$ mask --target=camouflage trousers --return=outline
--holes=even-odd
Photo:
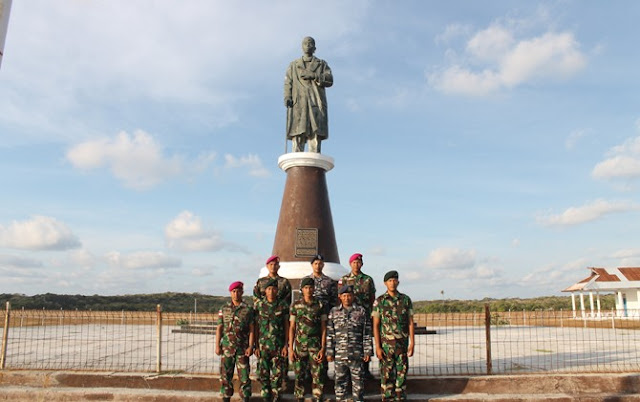
[[[285,370],[286,358],[282,357],[279,350],[275,351],[260,351],[257,366],[258,375],[261,386],[261,397],[265,399],[274,400],[279,400],[283,391],[283,382],[286,371]]]
[[[220,391],[221,397],[232,397],[234,392],[232,381],[234,369],[237,365],[237,371],[240,384],[239,392],[243,398],[250,397],[251,395],[251,385],[249,377],[250,372],[249,357],[242,355],[227,355],[226,353],[221,357],[220,372],[220,376],[221,386]]]
[[[379,361],[380,365],[381,387],[382,401],[392,401],[396,400],[401,401],[406,401],[406,379],[408,368],[408,358],[406,348],[398,342],[382,340],[383,359]]]
[[[335,374],[335,395],[338,402],[348,400],[346,393],[349,378],[351,378],[352,393],[354,402],[360,402],[364,401],[364,388],[363,365],[363,361],[359,359],[355,360],[336,360],[334,364]]]
[[[297,359],[293,362],[295,377],[295,381],[294,394],[295,398],[304,398],[305,384],[308,372],[310,372],[312,383],[312,394],[314,399],[321,400],[323,397],[323,393],[325,381],[324,364],[323,362],[318,363],[312,358],[317,355],[319,350],[315,349],[311,349],[307,351],[296,351]]]

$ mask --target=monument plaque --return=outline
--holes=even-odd
[[[314,256],[318,254],[318,228],[297,228],[296,234],[295,253],[295,257],[300,258],[310,257]]]

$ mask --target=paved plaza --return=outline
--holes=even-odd
[[[179,326],[163,326],[159,348],[156,326],[150,325],[113,325],[90,324],[82,325],[12,327],[8,335],[6,369],[49,369],[133,372],[155,372],[158,362],[158,349],[160,353],[161,372],[218,373],[219,358],[214,354],[214,335],[179,333],[171,332]],[[638,371],[640,367],[639,341],[640,331],[625,329],[541,327],[524,326],[491,327],[491,361],[493,374],[548,372],[609,372]],[[431,376],[460,375],[481,375],[487,373],[487,341],[484,327],[429,327],[437,334],[416,336],[415,354],[410,360],[410,374]],[[378,365],[375,357],[371,370],[377,373]],[[256,359],[252,357],[252,372],[255,372]]]

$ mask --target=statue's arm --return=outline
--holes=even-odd
[[[333,78],[331,70],[327,63],[323,61],[322,64],[322,68],[318,75],[316,79],[317,84],[322,87],[331,87],[333,84]]]

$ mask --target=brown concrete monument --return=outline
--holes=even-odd
[[[310,261],[313,256],[320,254],[324,256],[324,274],[337,280],[349,271],[341,266],[337,247],[325,174],[334,167],[334,159],[320,153],[320,142],[328,138],[328,122],[325,89],[333,84],[332,72],[326,62],[315,57],[315,40],[309,36],[302,40],[303,56],[290,63],[285,76],[284,91],[284,103],[287,110],[286,139],[292,141],[292,152],[281,155],[278,160],[278,165],[287,175],[272,254],[280,256],[280,275],[294,281],[312,273]],[[268,273],[265,266],[259,275],[264,277]],[[308,152],[303,151],[308,142]]]

